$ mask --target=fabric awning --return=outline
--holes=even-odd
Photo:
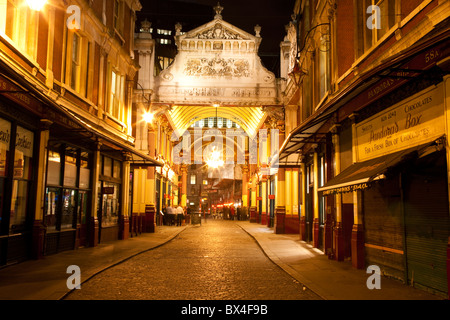
[[[425,152],[433,152],[438,150],[438,144],[434,141],[429,143],[410,148],[405,150],[390,154],[385,155],[380,157],[362,162],[355,163],[344,170],[335,177],[330,180],[323,186],[317,190],[324,196],[332,194],[351,192],[356,190],[369,188],[372,181],[386,178],[385,174],[389,170],[412,158],[418,157]],[[434,149],[429,150],[428,148],[433,146]]]

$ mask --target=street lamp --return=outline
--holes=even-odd
[[[224,161],[221,159],[221,155],[219,151],[217,150],[215,150],[215,145],[212,149],[211,154],[209,158],[206,162],[208,166],[209,167],[215,169],[224,165]]]
[[[47,0],[26,0],[27,3],[30,9],[36,11],[40,11],[44,6],[47,2]]]
[[[147,123],[149,124],[152,123],[152,122],[154,118],[154,114],[152,112],[148,111],[146,111],[143,116],[143,120]]]

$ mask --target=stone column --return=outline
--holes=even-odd
[[[124,240],[129,238],[129,209],[131,198],[130,200],[129,189],[130,166],[130,162],[127,160],[123,161],[122,168],[122,188],[121,201],[122,205],[121,206],[121,211],[119,219],[119,229],[120,227],[119,235],[119,239]]]
[[[250,195],[251,199],[249,209],[250,214],[250,218],[251,222],[258,222],[258,208],[256,198],[256,192],[258,184],[255,181],[256,177],[254,175],[252,178],[252,185],[250,189]],[[252,171],[250,172],[255,172],[253,171]]]
[[[335,219],[336,223],[334,227],[335,257],[337,261],[343,261],[345,257],[345,248],[343,232],[342,217],[342,194],[335,194]],[[334,168],[335,166],[335,171],[334,175],[336,176],[341,172],[340,159],[341,156],[340,151],[340,142],[339,137],[338,126],[334,126],[332,129],[334,150],[334,155],[335,161]]]
[[[261,185],[261,190],[262,188],[261,194],[262,202],[261,223],[261,224],[266,225],[267,225],[268,221],[267,220],[267,179],[263,179]]]
[[[292,195],[292,186],[291,181],[292,169],[286,169],[285,172],[285,195],[284,193],[285,201],[286,215],[290,216],[291,214],[292,216],[292,203],[291,199]]]
[[[101,147],[101,143],[97,141],[97,147],[94,153],[93,157],[92,180],[92,187],[91,210],[91,215],[88,226],[88,242],[90,247],[94,247],[98,245],[99,235],[99,223],[97,213],[98,215],[98,206],[97,208],[99,193],[99,177],[101,162],[101,155],[100,151]]]
[[[300,222],[300,240],[306,241],[306,191],[308,186],[306,186],[306,166],[304,162],[302,161],[300,165],[301,175],[301,189],[300,194],[301,192],[301,197]]]
[[[286,214],[285,199],[285,168],[279,168],[278,170],[276,183],[275,212],[275,233],[280,234],[285,233],[285,218]]]
[[[182,165],[181,168],[182,177],[181,192],[181,206],[184,208],[188,207],[187,206],[187,167],[186,165]]]
[[[299,221],[299,169],[295,167],[292,171],[291,179],[292,189],[292,218],[291,216],[292,221],[288,222],[289,226],[290,226],[286,232],[289,233],[298,233]]]
[[[47,168],[47,150],[50,133],[49,129],[52,123],[50,120],[45,119],[41,119],[41,126],[39,134],[39,152],[38,161],[40,170],[38,170],[37,177],[36,199],[35,206],[35,210],[32,233],[32,250],[31,254],[33,259],[39,259],[43,258],[44,252],[44,245],[46,229],[43,222],[44,217],[45,187]]]
[[[364,268],[365,264],[364,236],[364,231],[362,221],[362,191],[358,190],[353,192],[354,200],[354,224],[352,230],[351,249],[352,247],[352,266],[358,269]]]
[[[320,243],[319,234],[320,236],[319,213],[319,197],[318,192],[319,172],[319,168],[320,170],[319,164],[317,148],[316,150],[315,148],[313,158],[314,156],[314,169],[313,176],[314,174],[313,193],[313,218],[314,216],[313,225],[313,247],[318,248]]]
[[[351,246],[352,252],[352,266],[356,268],[360,269],[364,268],[365,262],[364,239],[364,230],[362,216],[363,212],[362,211],[362,190],[353,191],[354,225],[353,223],[352,234]],[[353,114],[349,117],[352,121],[352,137],[356,137],[356,114]],[[356,161],[356,142],[354,138],[353,140],[352,153],[353,163],[357,162]]]
[[[247,215],[248,209],[248,167],[247,165],[243,165],[242,170],[242,211],[243,211],[245,215]],[[251,217],[250,218],[250,222],[254,222]]]

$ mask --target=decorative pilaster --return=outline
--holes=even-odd
[[[285,168],[279,168],[277,175],[276,197],[275,222],[275,234],[281,234],[285,233],[285,220],[286,214],[285,199],[284,195],[285,191]]]
[[[313,218],[314,216],[313,223],[313,247],[318,248],[319,248],[320,242],[319,237],[320,233],[319,214],[319,199],[318,190],[319,172],[319,168],[318,153],[317,148],[315,148],[314,153],[314,170],[313,175],[314,173],[313,196]]]
[[[187,167],[184,163],[181,167],[182,182],[181,183],[181,206],[184,208],[186,208],[187,204]]]
[[[38,161],[42,170],[38,170],[37,183],[35,212],[32,233],[32,258],[37,259],[43,258],[44,250],[44,244],[46,229],[43,223],[44,208],[45,178],[47,171],[47,149],[50,132],[51,121],[46,119],[41,119],[41,126],[39,134],[39,156]]]
[[[354,191],[354,223],[352,231],[351,249],[352,253],[352,266],[358,269],[362,269],[365,265],[364,234],[364,229],[361,218],[362,212],[362,190]]]
[[[335,194],[335,215],[334,238],[335,246],[334,251],[335,259],[339,261],[343,261],[345,257],[345,248],[343,228],[342,221],[342,194]],[[335,125],[331,130],[333,135],[334,155],[334,168],[335,176],[339,174],[341,169],[340,162],[340,149],[339,130],[339,126]]]
[[[306,241],[307,240],[306,229],[306,192],[307,188],[306,183],[306,166],[304,162],[303,161],[303,157],[300,165],[302,177],[301,178],[301,201],[300,224],[300,240]]]
[[[88,231],[88,238],[89,238],[88,242],[90,247],[94,247],[98,245],[99,235],[99,223],[97,213],[97,206],[98,202],[97,200],[99,195],[98,188],[94,187],[92,189],[91,212],[91,216],[87,227]],[[94,152],[93,159],[92,178],[93,182],[92,185],[97,186],[99,182],[99,171],[101,164],[101,157],[100,150],[102,144],[99,142],[97,142],[96,151]]]

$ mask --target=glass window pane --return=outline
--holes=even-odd
[[[9,153],[10,139],[11,126],[10,122],[6,121],[7,120],[0,119],[0,177],[5,176],[6,176]]]
[[[119,191],[120,185],[117,184],[104,182],[103,187],[113,191],[112,193],[104,194],[102,196],[102,222],[101,220],[102,227],[117,224],[118,220],[119,210]]]
[[[104,166],[103,175],[108,176],[112,176],[112,159],[107,157],[104,157]]]
[[[62,208],[61,225],[61,229],[73,228],[74,220],[75,216],[76,200],[76,191],[71,189],[64,189],[63,193],[62,202]]]
[[[80,170],[80,182],[79,187],[82,188],[86,189],[90,188],[90,169],[82,168]]]
[[[86,192],[80,192],[78,198],[78,216],[77,214],[78,223],[82,224],[86,224],[87,223],[86,216],[87,218],[88,202],[88,193]]]
[[[48,152],[48,157],[47,178],[47,184],[50,185],[60,185],[61,183],[60,177],[61,175],[61,158],[59,152],[58,152],[50,150]]]
[[[56,230],[56,223],[57,221],[56,214],[58,206],[58,202],[60,197],[60,189],[56,188],[46,188],[45,200],[44,213],[44,223],[47,227],[47,230],[51,231],[52,230]]]
[[[64,178],[64,185],[67,186],[74,187],[76,186],[77,170],[77,151],[76,149],[71,147],[67,147],[65,153],[65,157]]]
[[[118,161],[114,161],[113,176],[115,178],[120,178],[121,166],[121,162]]]
[[[33,155],[33,149],[34,133],[19,126],[17,128],[16,140],[16,144],[14,164],[14,178],[25,179],[31,179],[32,168],[31,163],[31,159]]]
[[[23,230],[26,218],[26,212],[28,192],[28,186],[29,182],[22,180],[14,180],[13,185],[11,205],[10,218],[10,232],[13,233],[19,232]]]
[[[3,205],[4,195],[4,187],[5,179],[4,179],[0,177],[0,224],[2,220]]]

